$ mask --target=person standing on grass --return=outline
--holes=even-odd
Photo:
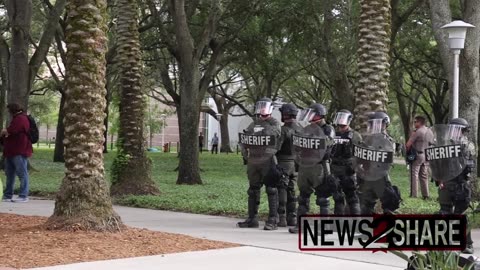
[[[29,187],[28,162],[28,158],[32,156],[33,151],[29,136],[30,124],[29,120],[22,107],[18,104],[14,103],[10,103],[7,107],[12,119],[7,129],[3,129],[0,134],[4,145],[3,153],[5,161],[6,186],[3,197],[3,201],[22,202],[28,202]],[[15,180],[16,175],[20,180],[20,191],[17,199],[13,199]]]
[[[218,154],[218,147],[219,139],[216,132],[215,134],[214,132],[214,135],[211,141],[212,145],[211,153],[213,154],[215,151],[215,154]]]
[[[200,132],[198,137],[199,141],[199,150],[201,154],[203,151],[203,147],[204,137],[202,132]],[[207,149],[208,151],[208,148]]]
[[[428,178],[429,170],[429,165],[425,158],[424,150],[428,147],[430,142],[432,142],[433,138],[433,134],[431,130],[425,126],[426,121],[425,117],[421,116],[415,116],[414,121],[415,131],[409,139],[406,144],[406,148],[408,152],[412,152],[416,153],[415,159],[412,163],[410,167],[411,172],[410,174],[411,188],[410,197],[416,198],[418,194],[418,184],[420,181],[420,189],[424,200],[429,198]]]

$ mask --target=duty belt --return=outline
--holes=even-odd
[[[347,161],[341,161],[333,160],[331,164],[333,165],[340,166],[352,165],[353,162],[351,160]]]

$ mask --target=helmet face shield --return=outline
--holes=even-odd
[[[448,127],[448,138],[454,141],[459,141],[463,136],[463,132],[462,132],[465,127],[466,126],[461,125],[449,124]]]
[[[255,105],[255,114],[260,115],[268,115],[272,114],[273,108],[272,102],[266,101],[257,101]]]
[[[337,112],[334,119],[333,123],[336,125],[350,125],[351,119],[352,121],[352,116],[350,113],[342,112]]]
[[[300,112],[298,117],[298,121],[309,122],[313,120],[313,118],[318,114],[312,109],[305,109]]]
[[[367,134],[381,134],[384,128],[383,125],[384,127],[383,119],[369,119],[367,123]]]

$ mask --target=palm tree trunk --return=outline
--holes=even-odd
[[[363,131],[366,127],[366,113],[370,111],[387,111],[388,94],[390,71],[389,57],[390,45],[391,19],[391,13],[390,0],[360,0],[361,10],[359,29],[359,48],[357,52],[358,56],[358,64],[359,74],[355,100],[356,128]]]
[[[54,212],[47,222],[47,226],[52,229],[114,231],[118,230],[121,225],[120,217],[114,212],[109,194],[109,187],[105,179],[103,158],[104,126],[103,121],[105,117],[105,79],[106,25],[106,0],[70,0],[67,5],[66,45],[68,49],[67,54],[66,68],[65,133],[65,161],[66,173],[57,196]]]
[[[120,120],[118,144],[118,153],[112,167],[112,195],[125,195],[129,194],[142,195],[154,195],[160,192],[151,178],[151,161],[147,158],[144,143],[144,109],[146,106],[145,94],[141,87],[142,66],[138,26],[137,13],[138,9],[136,0],[117,0],[117,42],[118,46],[117,51],[117,60],[119,65],[120,93]]]

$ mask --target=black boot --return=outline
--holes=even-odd
[[[467,234],[466,248],[462,251],[462,253],[467,254],[474,254],[473,243],[472,237],[471,234],[471,230],[469,230]]]
[[[308,214],[310,205],[310,194],[303,194],[301,193],[298,198],[297,220],[295,227],[293,227],[289,228],[289,232],[292,233],[298,233],[299,229],[299,225],[301,216]]]
[[[264,227],[264,230],[277,230],[278,205],[278,191],[276,187],[266,187],[267,195],[268,195],[269,215]]]
[[[250,188],[249,187],[248,193],[249,197],[248,198],[248,217],[245,221],[236,223],[238,224],[236,225],[241,228],[258,228],[259,226],[258,217],[257,219],[259,205],[260,201],[260,190],[254,190]]]
[[[286,209],[287,199],[287,190],[284,188],[278,188],[278,217],[279,215],[278,223],[278,227],[286,227],[287,225]]]

